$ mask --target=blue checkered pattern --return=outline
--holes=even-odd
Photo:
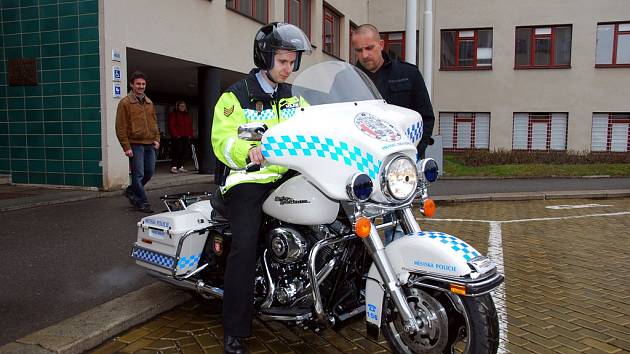
[[[138,247],[134,247],[132,251],[131,257],[135,259],[155,265],[163,268],[172,269],[175,261],[174,257],[162,254],[152,251]]]
[[[181,269],[196,268],[197,265],[200,259],[201,253],[200,253],[196,255],[192,255],[189,257],[181,257],[178,263],[178,268]]]
[[[347,143],[327,138],[322,138],[315,136],[305,137],[307,136],[298,135],[293,138],[288,136],[281,136],[279,140],[274,137],[268,137],[263,145],[262,155],[267,158],[274,156],[281,157],[286,155],[293,156],[300,156],[317,157],[341,162],[350,167],[354,167],[360,172],[368,174],[371,178],[376,179],[382,163],[379,159],[378,161],[369,153],[364,153],[357,146],[350,147]]]
[[[420,139],[422,135],[422,123],[420,122],[416,122],[407,128],[405,132],[406,132],[407,137],[413,142],[414,141],[420,140]]]
[[[256,110],[247,109],[243,109],[244,114],[247,120],[252,121],[264,121],[274,119],[275,117],[274,113],[272,109],[266,109],[261,111],[260,113]]]
[[[420,232],[416,235],[423,237],[427,237],[433,239],[439,239],[440,242],[448,246],[452,250],[463,257],[467,262],[474,258],[480,255],[475,249],[466,243],[451,235],[440,232],[428,231],[430,232]]]
[[[283,119],[287,119],[292,118],[295,114],[297,110],[297,108],[283,108],[285,109],[281,109],[281,118]]]

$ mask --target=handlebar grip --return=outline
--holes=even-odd
[[[261,166],[259,164],[251,163],[250,161],[246,167],[246,172],[255,172],[260,170]]]

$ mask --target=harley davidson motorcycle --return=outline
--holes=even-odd
[[[260,236],[255,291],[255,308],[259,318],[290,322],[310,328],[339,325],[363,313],[369,335],[377,339],[382,332],[395,353],[496,353],[499,343],[498,316],[490,293],[504,280],[493,262],[464,241],[443,232],[422,230],[413,211],[415,201],[419,203],[419,213],[430,217],[436,206],[428,195],[428,185],[438,179],[438,165],[431,159],[416,160],[416,146],[422,135],[422,119],[416,112],[386,103],[368,78],[348,63],[330,61],[312,66],[297,76],[293,84],[294,95],[302,97],[309,105],[295,109],[291,119],[270,129],[257,121],[239,127],[239,138],[261,142],[264,156],[270,164],[287,166],[293,174],[268,196],[263,205],[265,217]],[[231,237],[229,224],[222,214],[222,200],[218,194],[193,195],[186,193],[162,197],[169,211],[143,218],[138,224],[138,236],[130,256],[152,276],[181,288],[192,290],[207,298],[222,298],[223,273]],[[400,227],[405,235],[384,246],[379,231]],[[393,222],[383,222],[382,215],[393,213]]]

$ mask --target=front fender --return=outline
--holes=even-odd
[[[440,232],[425,231],[415,234],[407,235],[392,242],[386,246],[385,251],[400,284],[406,284],[411,273],[417,274],[428,275],[436,279],[447,279],[452,282],[470,283],[474,279],[484,279],[483,274],[496,273],[496,266],[470,245],[454,236]],[[384,305],[384,291],[381,276],[373,263],[368,274],[368,278],[366,282],[366,320],[369,328],[379,328],[381,323],[382,309]]]

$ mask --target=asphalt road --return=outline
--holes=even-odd
[[[45,207],[25,209],[0,213],[0,264],[2,268],[0,275],[0,322],[3,328],[0,332],[0,346],[37,330],[48,326],[128,293],[152,282],[129,257],[130,247],[136,236],[136,223],[144,215],[130,210],[127,200],[122,196],[94,199]],[[606,179],[516,179],[494,180],[440,180],[430,188],[432,196],[459,195],[504,192],[518,192],[610,189],[630,189],[630,178],[610,178]],[[149,192],[154,207],[158,212],[162,208],[158,198],[161,194],[188,191],[206,191],[210,187],[206,184],[197,184],[184,187],[174,187]]]
[[[0,322],[2,326],[0,333],[0,346],[37,330],[48,326],[140,288],[154,281],[142,272],[128,256],[136,234],[136,224],[145,214],[130,210],[127,199],[122,196],[94,199],[45,207],[25,209],[0,213],[0,263],[2,267],[0,274]],[[164,193],[182,191],[182,186],[149,192],[156,212],[163,209],[158,197]],[[185,190],[200,191],[208,189],[208,184],[187,186]]]

